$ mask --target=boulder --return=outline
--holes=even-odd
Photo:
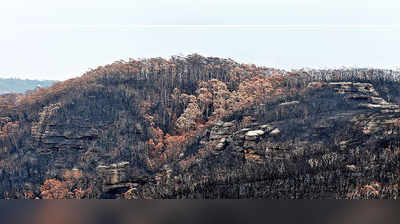
[[[358,172],[359,170],[359,168],[354,165],[347,165],[345,166],[346,170],[353,172]]]
[[[267,132],[269,132],[274,129],[274,127],[268,124],[264,124],[266,125],[262,125],[259,127]]]
[[[254,141],[258,139],[258,137],[263,135],[266,133],[262,130],[254,130],[252,131],[248,131],[245,135],[245,139],[249,141]]]
[[[385,105],[389,104],[387,101],[380,97],[370,97],[371,100],[373,104],[378,104]]]
[[[299,101],[290,101],[292,102],[287,102],[279,104],[279,106],[289,106],[296,105],[300,103]]]
[[[277,128],[276,128],[269,133],[271,135],[279,135],[280,134],[280,130]]]
[[[222,126],[225,128],[231,127],[235,126],[235,123],[233,122],[225,122],[225,124],[224,122]]]
[[[307,86],[307,88],[320,88],[324,86],[326,84],[322,82],[310,82]]]
[[[374,104],[369,103],[365,104],[359,104],[359,107],[363,108],[374,109],[399,109],[399,106],[398,105],[390,104]]]
[[[127,169],[129,165],[129,162],[121,162],[108,165],[99,165],[97,168],[98,172],[103,176],[105,183],[105,184],[110,185],[117,184],[123,182],[127,180]]]
[[[216,146],[217,151],[218,150],[220,150],[224,149],[227,143],[227,142],[226,138],[224,138],[220,139],[220,140]]]

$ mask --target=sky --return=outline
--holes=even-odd
[[[308,68],[366,67],[389,68],[400,68],[400,36],[400,2],[396,0],[253,0],[203,0],[199,1],[185,0],[71,0],[65,1],[43,0],[2,0],[0,6],[0,77],[61,80],[79,76],[90,69],[119,60],[158,57],[168,58],[174,55],[185,55],[196,53],[206,56],[213,56],[231,58],[239,62],[286,69]]]

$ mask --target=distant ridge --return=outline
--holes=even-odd
[[[0,78],[0,94],[13,93],[24,93],[29,90],[33,90],[37,87],[48,87],[57,82],[58,81],[52,80],[31,80],[27,79],[9,78]]]

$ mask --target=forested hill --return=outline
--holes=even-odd
[[[238,63],[229,59],[202,56],[195,54],[184,57],[160,58],[120,61],[94,69],[78,78],[56,83],[48,88],[41,88],[24,95],[11,94],[0,96],[0,198],[213,198],[398,198],[400,178],[400,86],[399,73],[391,70],[371,69],[304,70],[287,71]]]
[[[50,80],[31,80],[27,79],[7,78],[0,78],[0,94],[13,93],[24,93],[29,90],[33,90],[38,87],[48,87],[58,81]]]

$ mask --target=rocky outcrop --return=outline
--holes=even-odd
[[[372,84],[368,83],[364,83],[344,82],[330,82],[329,81],[328,86],[333,87],[338,93],[343,94],[362,94],[372,96],[379,96],[379,95],[375,90]]]
[[[396,104],[390,103],[385,100],[379,96],[379,94],[370,83],[363,83],[341,82],[332,82],[327,85],[333,87],[336,92],[340,94],[344,95],[344,98],[358,104],[359,107],[364,109],[380,110],[378,111],[388,113],[391,112],[400,112],[400,106]]]
[[[210,133],[210,140],[217,140],[225,137],[230,134],[235,127],[236,126],[234,122],[218,122],[214,123]]]
[[[296,105],[300,103],[299,101],[290,101],[292,102],[287,102],[279,104],[279,106],[291,106]]]
[[[133,190],[145,184],[154,183],[148,175],[137,169],[132,167],[128,161],[122,161],[124,162],[115,163],[107,165],[100,165],[96,168],[97,172],[102,178],[103,182],[103,186],[102,191],[104,193],[104,197],[108,198],[108,196],[112,198],[119,195],[119,196],[125,192],[130,189]],[[158,177],[153,177],[156,179]]]
[[[100,174],[104,176],[105,184],[108,185],[112,185],[124,182],[126,182],[128,177],[127,174],[127,169],[129,166],[129,162],[119,162],[121,163],[116,163],[108,165],[100,165],[96,168]]]
[[[203,139],[202,142],[205,143],[209,141],[210,141],[214,144],[216,144],[216,146],[215,146],[217,150],[223,150],[228,142],[228,137],[236,127],[236,123],[234,122],[223,122],[219,121],[219,122],[214,123],[210,131],[209,138],[207,139]]]
[[[62,123],[56,120],[52,119],[53,114],[57,113],[57,110],[61,108],[61,104],[53,104],[44,108],[40,113],[40,117],[39,121],[33,124],[31,129],[32,137],[37,141],[44,144],[54,148],[55,147],[59,148],[64,147],[75,147],[79,148],[83,141],[96,139],[99,135],[99,130],[93,127],[93,124],[88,123],[86,126],[84,122],[77,121],[77,122]]]
[[[215,145],[215,150],[220,151],[225,149],[229,146],[233,147],[235,151],[241,153],[244,159],[249,160],[255,161],[260,160],[260,155],[257,151],[259,143],[265,138],[277,136],[280,134],[280,130],[276,127],[272,125],[268,124],[259,125],[257,122],[252,122],[246,125],[247,127],[237,130],[238,126],[236,125],[236,121],[232,121],[228,122],[217,122],[211,129],[210,134],[208,138],[204,138],[200,141],[204,144],[208,144]]]
[[[48,125],[47,122],[51,117],[51,116],[55,114],[57,110],[61,107],[61,104],[59,103],[55,103],[57,104],[52,104],[43,108],[41,112],[39,114],[39,121],[35,123],[34,122],[31,129],[32,137],[35,138],[40,139],[46,134],[46,130]]]

